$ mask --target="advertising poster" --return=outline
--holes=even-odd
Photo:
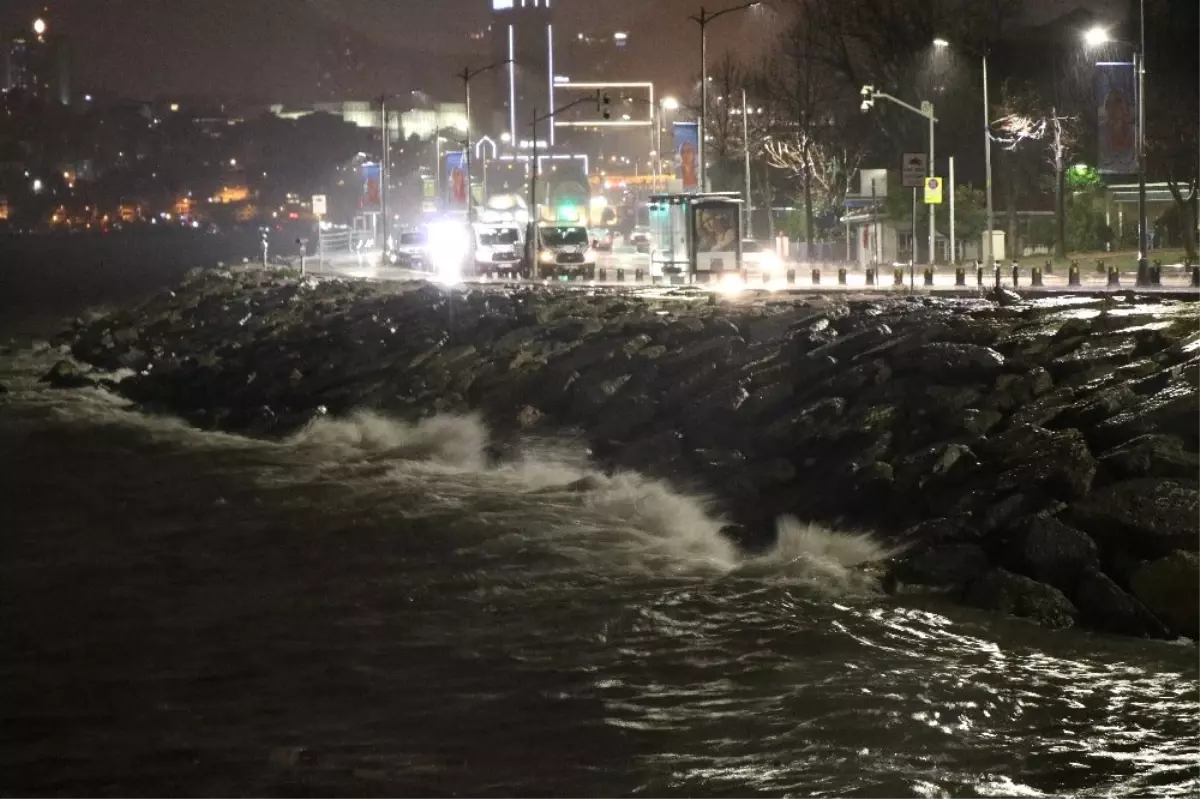
[[[465,152],[459,151],[445,153],[445,209],[465,209],[467,205],[467,189]]]
[[[695,241],[697,254],[733,253],[737,250],[738,238],[738,226],[740,206],[733,204],[695,207]]]
[[[363,211],[379,211],[381,206],[380,185],[380,164],[363,164],[362,171],[363,171],[364,191],[361,205]]]
[[[698,122],[675,122],[673,126],[675,174],[676,178],[680,180],[685,191],[697,190],[699,170],[698,159],[699,154],[698,145]]]
[[[1095,71],[1095,99],[1097,110],[1098,172],[1105,174],[1131,174],[1137,171],[1135,74],[1131,64],[1097,64]]]

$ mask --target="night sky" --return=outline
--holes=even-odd
[[[27,0],[5,0],[0,5],[0,29],[7,37],[24,30],[42,13],[53,30],[69,37],[77,89],[104,90],[127,96],[205,95],[238,99],[297,101],[315,99],[313,88],[333,52],[343,59],[347,41],[363,65],[352,85],[343,89],[346,99],[371,92],[423,88],[436,96],[453,90],[452,71],[487,58],[486,51],[472,52],[467,33],[488,24],[489,0],[99,0],[56,0],[43,12],[44,3]],[[699,0],[556,0],[556,25],[562,30],[630,30],[629,79],[652,79],[665,91],[680,91],[696,71],[698,31],[686,16],[699,10]],[[726,44],[742,45],[745,53],[772,33],[771,11],[726,18],[709,31],[715,57]],[[1039,17],[1052,17],[1077,5],[1123,5],[1119,0],[1040,0],[1033,4]],[[718,9],[728,3],[713,0],[707,6]]]

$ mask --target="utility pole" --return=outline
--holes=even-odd
[[[539,120],[536,106],[534,107],[531,115],[532,149],[529,196],[529,229],[527,235],[529,247],[530,276],[536,276],[537,264],[537,229],[538,217],[536,199],[536,187],[538,176],[538,159],[537,124]]]
[[[384,263],[386,263],[389,250],[390,229],[387,200],[389,173],[389,143],[386,95],[380,95],[380,110],[382,139],[381,148],[382,152],[380,174],[380,195],[382,224],[382,251]]]
[[[747,9],[761,5],[761,0],[755,0],[709,14],[703,6],[698,14],[688,17],[699,24],[701,37],[701,111],[698,134],[699,180],[701,193],[708,190],[706,174],[705,139],[707,116],[707,96],[708,92],[707,61],[707,45],[706,30],[707,24],[718,18],[727,14]]]
[[[929,144],[929,151],[928,174],[931,178],[935,176],[935,121],[933,104],[922,102],[922,111],[928,110]],[[936,265],[936,230],[935,226],[936,204],[929,204],[928,225],[928,243],[929,251],[928,263],[931,268]]]
[[[746,217],[745,231],[744,235],[753,238],[752,196],[751,189],[751,176],[750,145],[748,133],[748,113],[746,91],[742,88],[742,104],[744,151],[744,170]]]
[[[984,129],[985,147],[985,183],[986,205],[986,226],[983,253],[985,267],[990,269],[993,261],[993,190],[990,121],[988,94],[988,82],[987,57],[986,52],[982,58],[983,94]]]
[[[957,262],[956,253],[955,222],[955,161],[954,156],[950,156],[948,161],[949,201],[949,248],[950,262],[953,267]]]

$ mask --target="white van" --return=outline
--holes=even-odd
[[[523,257],[523,237],[519,226],[514,223],[476,223],[474,227],[474,271],[478,276],[492,272],[511,277],[515,277],[520,270]]]
[[[554,224],[543,224],[538,226],[537,273],[538,277],[556,277],[562,275],[576,276],[595,279],[596,263],[595,253],[592,248],[588,229],[582,225]]]

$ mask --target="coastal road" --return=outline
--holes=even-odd
[[[794,264],[786,268],[794,271],[794,282],[789,283],[782,274],[766,279],[761,275],[751,274],[744,283],[733,275],[719,284],[697,284],[689,288],[734,293],[742,291],[761,290],[784,293],[879,292],[907,292],[911,285],[916,291],[957,292],[972,294],[995,288],[995,274],[986,274],[981,288],[974,270],[968,270],[966,286],[957,286],[954,271],[948,267],[937,270],[930,285],[925,284],[921,268],[912,276],[904,269],[903,285],[895,285],[893,271],[889,269],[879,276],[875,285],[868,285],[864,271],[847,271],[845,284],[839,284],[837,268],[819,268],[819,282],[814,282],[813,267]],[[1014,287],[1011,269],[1002,270],[1000,285],[1020,292],[1066,294],[1129,291],[1200,296],[1200,289],[1191,286],[1189,275],[1182,268],[1164,269],[1161,286],[1136,288],[1132,274],[1122,274],[1118,285],[1109,285],[1106,276],[1089,272],[1080,274],[1081,286],[1069,286],[1066,274],[1044,275],[1042,287],[1031,286],[1029,272],[1022,270]],[[307,272],[323,276],[379,281],[431,280],[431,274],[425,271],[381,265],[378,250],[360,253],[343,253],[326,257],[319,265],[315,257],[307,260]],[[665,289],[685,287],[650,280],[634,281],[634,268],[623,266],[625,280],[615,280],[618,263],[602,258],[597,267],[607,273],[606,278],[592,281],[559,281],[568,285],[583,285],[610,288]],[[469,284],[503,284],[547,285],[551,280],[500,279],[483,277],[463,281]]]

